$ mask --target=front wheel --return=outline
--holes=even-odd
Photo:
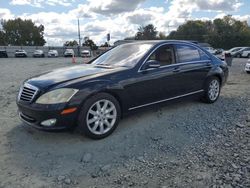
[[[217,77],[212,77],[208,79],[205,85],[205,92],[203,98],[202,98],[204,102],[209,103],[214,103],[219,98],[221,86],[220,81]]]
[[[100,93],[94,96],[93,96],[87,100],[84,104],[79,117],[79,123],[78,123],[84,134],[89,137],[95,139],[100,139],[104,138],[108,136],[114,131],[118,124],[120,119],[121,113],[120,107],[119,103],[113,96],[106,93]]]

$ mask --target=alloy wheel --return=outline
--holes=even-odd
[[[86,120],[87,125],[90,132],[97,135],[102,135],[110,131],[115,124],[117,117],[117,110],[114,104],[114,103],[109,100],[105,99],[101,100],[99,100],[92,105],[89,109],[87,113]]]
[[[209,85],[208,95],[210,100],[213,101],[214,101],[218,98],[220,90],[220,84],[218,80],[216,79],[215,79],[211,81]]]

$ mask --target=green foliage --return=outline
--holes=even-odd
[[[169,39],[186,40],[193,40],[201,42],[205,42],[210,44],[216,48],[221,48],[228,49],[237,46],[250,46],[250,29],[247,22],[238,21],[229,15],[221,19],[215,19],[213,22],[209,21],[189,21],[183,25],[179,26],[179,28],[175,31],[171,32],[167,38]]]
[[[159,32],[159,34],[158,39],[161,40],[165,40],[167,38],[164,32]]]
[[[90,47],[91,50],[97,50],[98,48],[96,44],[95,45],[94,41],[86,37],[85,39],[86,39],[84,43],[83,42],[82,46],[86,46]]]
[[[2,31],[0,31],[0,45],[3,46],[7,45],[5,35],[6,34]]]
[[[110,47],[110,44],[109,46],[108,42],[103,43],[105,44],[100,45],[100,47]]]
[[[164,32],[158,32],[154,26],[153,24],[150,24],[144,27],[142,26],[141,25],[138,29],[138,31],[135,36],[129,37],[127,37],[123,40],[163,40],[167,39],[167,37]]]
[[[1,38],[0,39],[0,43],[6,45],[36,46],[43,46],[46,42],[43,37],[44,33],[44,26],[42,25],[37,26],[30,20],[23,20],[19,18],[15,19],[1,22],[3,30],[0,34]]]
[[[156,29],[153,24],[150,24],[144,27],[142,26],[141,25],[138,29],[138,31],[135,36],[135,40],[153,40],[157,39],[157,33],[158,33]]]
[[[78,46],[78,42],[75,40],[71,41],[66,41],[64,44],[64,46]]]

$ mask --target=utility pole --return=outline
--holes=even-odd
[[[78,49],[78,56],[80,56],[80,51],[81,41],[80,30],[79,17],[78,19],[78,36],[79,40]]]

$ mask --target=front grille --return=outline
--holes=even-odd
[[[38,92],[38,88],[36,88],[36,87],[29,84],[25,83],[20,90],[19,95],[19,100],[27,102],[32,102],[32,101],[37,93]]]

